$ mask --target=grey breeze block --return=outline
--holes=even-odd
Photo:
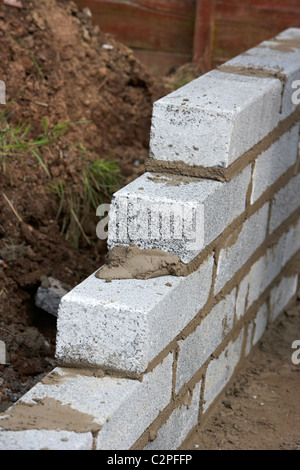
[[[226,70],[229,66],[232,71],[235,69],[242,71],[243,69],[249,73],[269,73],[270,76],[277,76],[282,80],[284,87],[281,107],[280,120],[285,118],[293,112],[296,108],[297,104],[296,100],[293,100],[293,95],[296,91],[294,82],[300,79],[300,28],[289,28],[268,41],[264,41],[257,46],[240,55],[233,58],[221,66],[219,70]]]
[[[130,448],[144,431],[165,407],[171,399],[172,382],[172,355],[170,354],[152,372],[146,375],[143,381],[114,377],[100,377],[85,374],[83,369],[75,370],[57,367],[48,375],[46,383],[42,381],[37,384],[22,397],[16,405],[29,406],[31,410],[27,429],[18,431],[5,431],[5,420],[9,414],[10,410],[0,416],[0,450],[9,449],[15,449],[17,440],[18,449],[43,449],[47,448],[60,450],[63,446],[61,439],[65,440],[64,449],[83,450],[92,450],[92,437],[91,432],[86,432],[81,429],[80,423],[73,423],[75,433],[65,431],[71,423],[55,418],[54,414],[47,417],[46,413],[38,413],[38,408],[50,402],[54,408],[56,403],[56,411],[68,409],[69,422],[74,411],[78,421],[78,413],[89,420],[91,430],[99,430],[96,440],[96,450],[103,450],[126,449]]]
[[[156,174],[147,172],[119,191],[115,193],[112,200],[109,215],[108,244],[109,250],[117,245],[128,245],[134,242],[140,249],[157,248],[178,256],[183,263],[188,263],[218,236],[222,233],[227,226],[244,211],[246,204],[246,196],[251,177],[251,169],[249,165],[229,182],[223,183],[209,179],[183,178],[178,180],[170,175]],[[176,233],[176,222],[179,229]]]
[[[186,277],[165,276],[152,279],[142,280],[133,279],[117,280],[108,283],[104,280],[99,279],[93,274],[62,298],[58,314],[56,350],[56,358],[66,364],[78,365],[99,366],[138,374],[144,372],[150,363],[194,317],[207,301],[212,283],[213,257],[211,256],[198,270]]]
[[[213,70],[155,102],[153,106],[150,140],[150,157],[161,161],[181,161],[191,166],[216,167],[226,168],[237,159],[256,144],[278,125],[280,113],[282,85],[279,79],[264,78],[226,73],[217,70]]]

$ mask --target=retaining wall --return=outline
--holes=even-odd
[[[297,262],[300,252],[300,203],[299,130],[300,108],[296,100],[294,82],[300,79],[300,29],[293,28],[232,60],[154,103],[149,158],[146,164],[146,173],[115,194],[111,203],[108,242],[111,254],[120,244],[128,267],[110,264],[93,274],[62,298],[59,311],[56,356],[58,366],[1,416],[0,448],[33,449],[140,449],[151,450],[184,448],[184,439],[210,412],[237,369],[267,328],[294,298],[298,282]]]

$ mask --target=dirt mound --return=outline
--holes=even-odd
[[[0,3],[0,79],[6,83],[7,108],[0,106],[0,196],[1,202],[0,225],[0,338],[6,342],[9,365],[0,366],[0,403],[14,401],[54,365],[53,359],[56,329],[55,318],[35,307],[34,296],[43,276],[53,277],[73,287],[103,263],[106,246],[105,241],[97,240],[95,230],[97,219],[84,202],[87,192],[91,202],[98,189],[102,194],[102,200],[108,200],[113,189],[133,179],[144,171],[143,162],[148,152],[150,124],[153,102],[171,90],[157,82],[135,58],[130,50],[92,25],[89,11],[81,9],[72,2],[53,0],[33,0],[20,9]],[[76,249],[72,236],[77,228]],[[103,176],[106,182],[105,188],[99,180]]]
[[[132,173],[132,162],[146,155],[149,138],[149,126],[153,101],[166,93],[166,88],[157,83],[135,58],[131,50],[91,25],[91,18],[73,2],[50,0],[23,2],[25,8],[21,9],[0,5],[0,28],[1,48],[0,77],[6,84],[8,99],[15,98],[12,108],[15,118],[20,119],[29,118],[36,128],[42,130],[42,117],[47,116],[50,126],[65,121],[91,120],[89,125],[77,127],[69,135],[70,141],[83,141],[88,149],[96,151],[99,155],[112,157],[120,159],[123,171],[129,164],[128,174]]]

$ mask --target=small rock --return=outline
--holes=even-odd
[[[90,9],[87,7],[83,9],[84,14],[88,17],[90,18],[92,17],[92,13]]]
[[[44,30],[45,30],[45,23],[43,18],[39,16],[37,12],[35,10],[32,14],[32,19],[35,24],[39,29]]]
[[[24,257],[27,249],[25,245],[21,244],[17,245],[12,245],[8,247],[4,247],[0,249],[0,256],[2,260],[9,261],[15,261],[20,258]]]
[[[102,47],[103,48],[107,50],[111,50],[115,47],[113,45],[107,44],[103,44]]]
[[[83,28],[82,35],[83,39],[88,42],[89,42],[91,38],[90,39],[90,35],[87,29],[85,28]]]
[[[4,4],[19,8],[23,8],[22,2],[17,0],[3,0],[3,2]]]
[[[63,283],[58,280],[51,277],[41,276],[41,285],[38,289],[35,296],[35,302],[36,306],[53,315],[57,317],[58,308],[62,297],[70,291],[71,287]]]

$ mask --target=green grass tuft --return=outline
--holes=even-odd
[[[6,173],[9,168],[9,164],[17,159],[21,162],[29,153],[33,155],[47,176],[48,182],[46,189],[54,194],[58,199],[57,221],[61,222],[61,231],[65,236],[69,240],[78,248],[81,235],[88,244],[92,244],[83,227],[86,221],[94,216],[99,205],[109,200],[114,192],[122,186],[122,176],[117,162],[98,158],[88,152],[82,143],[73,144],[76,158],[80,158],[81,166],[76,175],[76,181],[64,179],[53,178],[50,171],[43,158],[45,150],[53,156],[53,152],[59,152],[53,144],[68,131],[71,125],[77,125],[90,122],[84,121],[66,122],[50,127],[46,116],[42,120],[42,133],[36,136],[28,119],[22,123],[15,124],[11,123],[7,111],[13,100],[6,107],[0,114],[0,171]]]

